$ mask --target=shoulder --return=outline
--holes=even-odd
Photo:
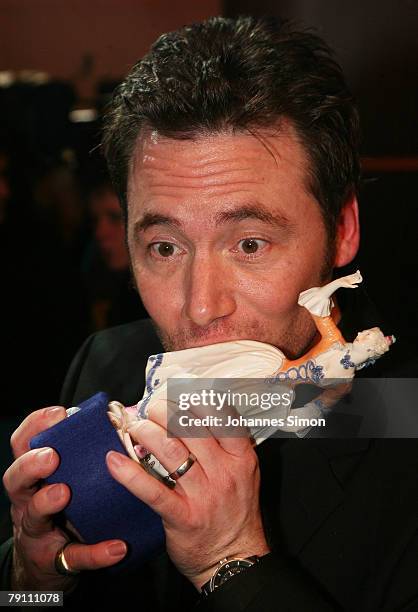
[[[63,405],[74,405],[100,391],[108,393],[112,399],[116,399],[124,403],[136,403],[143,393],[145,369],[149,355],[164,351],[150,319],[144,319],[98,332],[87,339],[75,357],[68,372],[62,392],[61,401]]]
[[[133,350],[137,352],[143,351],[151,355],[155,348],[156,352],[160,351],[162,347],[154,328],[150,319],[140,320],[110,328],[96,333],[90,336],[91,350],[97,353],[114,354],[123,356]]]

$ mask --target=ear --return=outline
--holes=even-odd
[[[337,224],[336,235],[336,247],[335,252],[334,267],[341,267],[346,265],[352,261],[357,253],[359,248],[360,238],[360,230],[359,221],[358,202],[354,193],[346,203],[341,211]]]

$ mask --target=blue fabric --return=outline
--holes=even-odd
[[[110,539],[123,539],[128,545],[128,552],[125,558],[117,564],[106,570],[111,573],[116,573],[122,570],[133,570],[164,549],[165,537],[161,517],[116,481],[109,473],[105,459],[106,454],[110,449],[128,455],[107,415],[108,397],[106,393],[99,393],[80,404],[81,410],[32,438],[30,444],[31,448],[52,447],[58,452],[61,460],[58,469],[44,481],[49,484],[58,483],[66,483],[71,489],[72,497],[64,512],[65,516],[78,531],[86,543],[91,544]]]

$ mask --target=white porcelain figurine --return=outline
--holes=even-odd
[[[303,437],[311,427],[297,424],[304,419],[324,418],[332,407],[351,387],[351,383],[356,371],[373,363],[386,352],[395,340],[394,336],[385,336],[377,326],[360,332],[352,343],[344,339],[333,318],[333,302],[331,297],[338,288],[355,289],[362,280],[362,275],[358,272],[335,280],[321,287],[310,288],[299,295],[298,303],[310,312],[321,338],[306,354],[295,360],[290,360],[275,346],[251,340],[239,340],[153,355],[149,357],[146,369],[146,386],[143,397],[136,406],[125,408],[117,402],[111,402],[109,413],[111,419],[130,455],[138,460],[143,458],[144,450],[133,446],[126,431],[127,423],[138,418],[147,418],[154,407],[168,406],[167,379],[196,379],[196,385],[200,379],[238,379],[232,390],[236,393],[251,390],[253,381],[263,379],[290,390],[291,400],[266,411],[255,405],[245,407],[234,405],[235,410],[246,419],[268,418],[282,421],[280,425],[270,426],[257,424],[248,428],[257,444],[279,429]],[[299,408],[292,408],[295,384],[312,383],[321,388],[321,394],[317,399]]]

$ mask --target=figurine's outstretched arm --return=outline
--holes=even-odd
[[[324,343],[329,346],[334,342],[339,341],[344,342],[344,338],[330,315],[331,309],[333,305],[331,298],[332,294],[339,288],[356,288],[362,279],[359,269],[356,273],[336,279],[322,287],[315,287],[303,292],[299,296],[298,303],[306,308],[310,313],[321,336],[321,351],[324,347]]]
[[[317,344],[304,355],[298,359],[294,360],[285,360],[280,370],[285,371],[291,367],[297,367],[311,358],[315,358],[319,354],[330,348],[333,343],[338,342],[345,343],[345,340],[330,314],[333,303],[331,297],[334,292],[339,288],[356,288],[363,279],[359,270],[356,273],[336,279],[327,284],[322,287],[313,287],[299,294],[298,304],[305,307],[310,313],[320,335],[321,339]]]
[[[362,280],[362,277],[359,270],[356,273],[336,279],[321,287],[314,287],[300,293],[298,300],[298,304],[305,307],[312,315],[325,317],[330,315],[331,309],[333,305],[331,298],[332,294],[339,288],[356,288]]]

